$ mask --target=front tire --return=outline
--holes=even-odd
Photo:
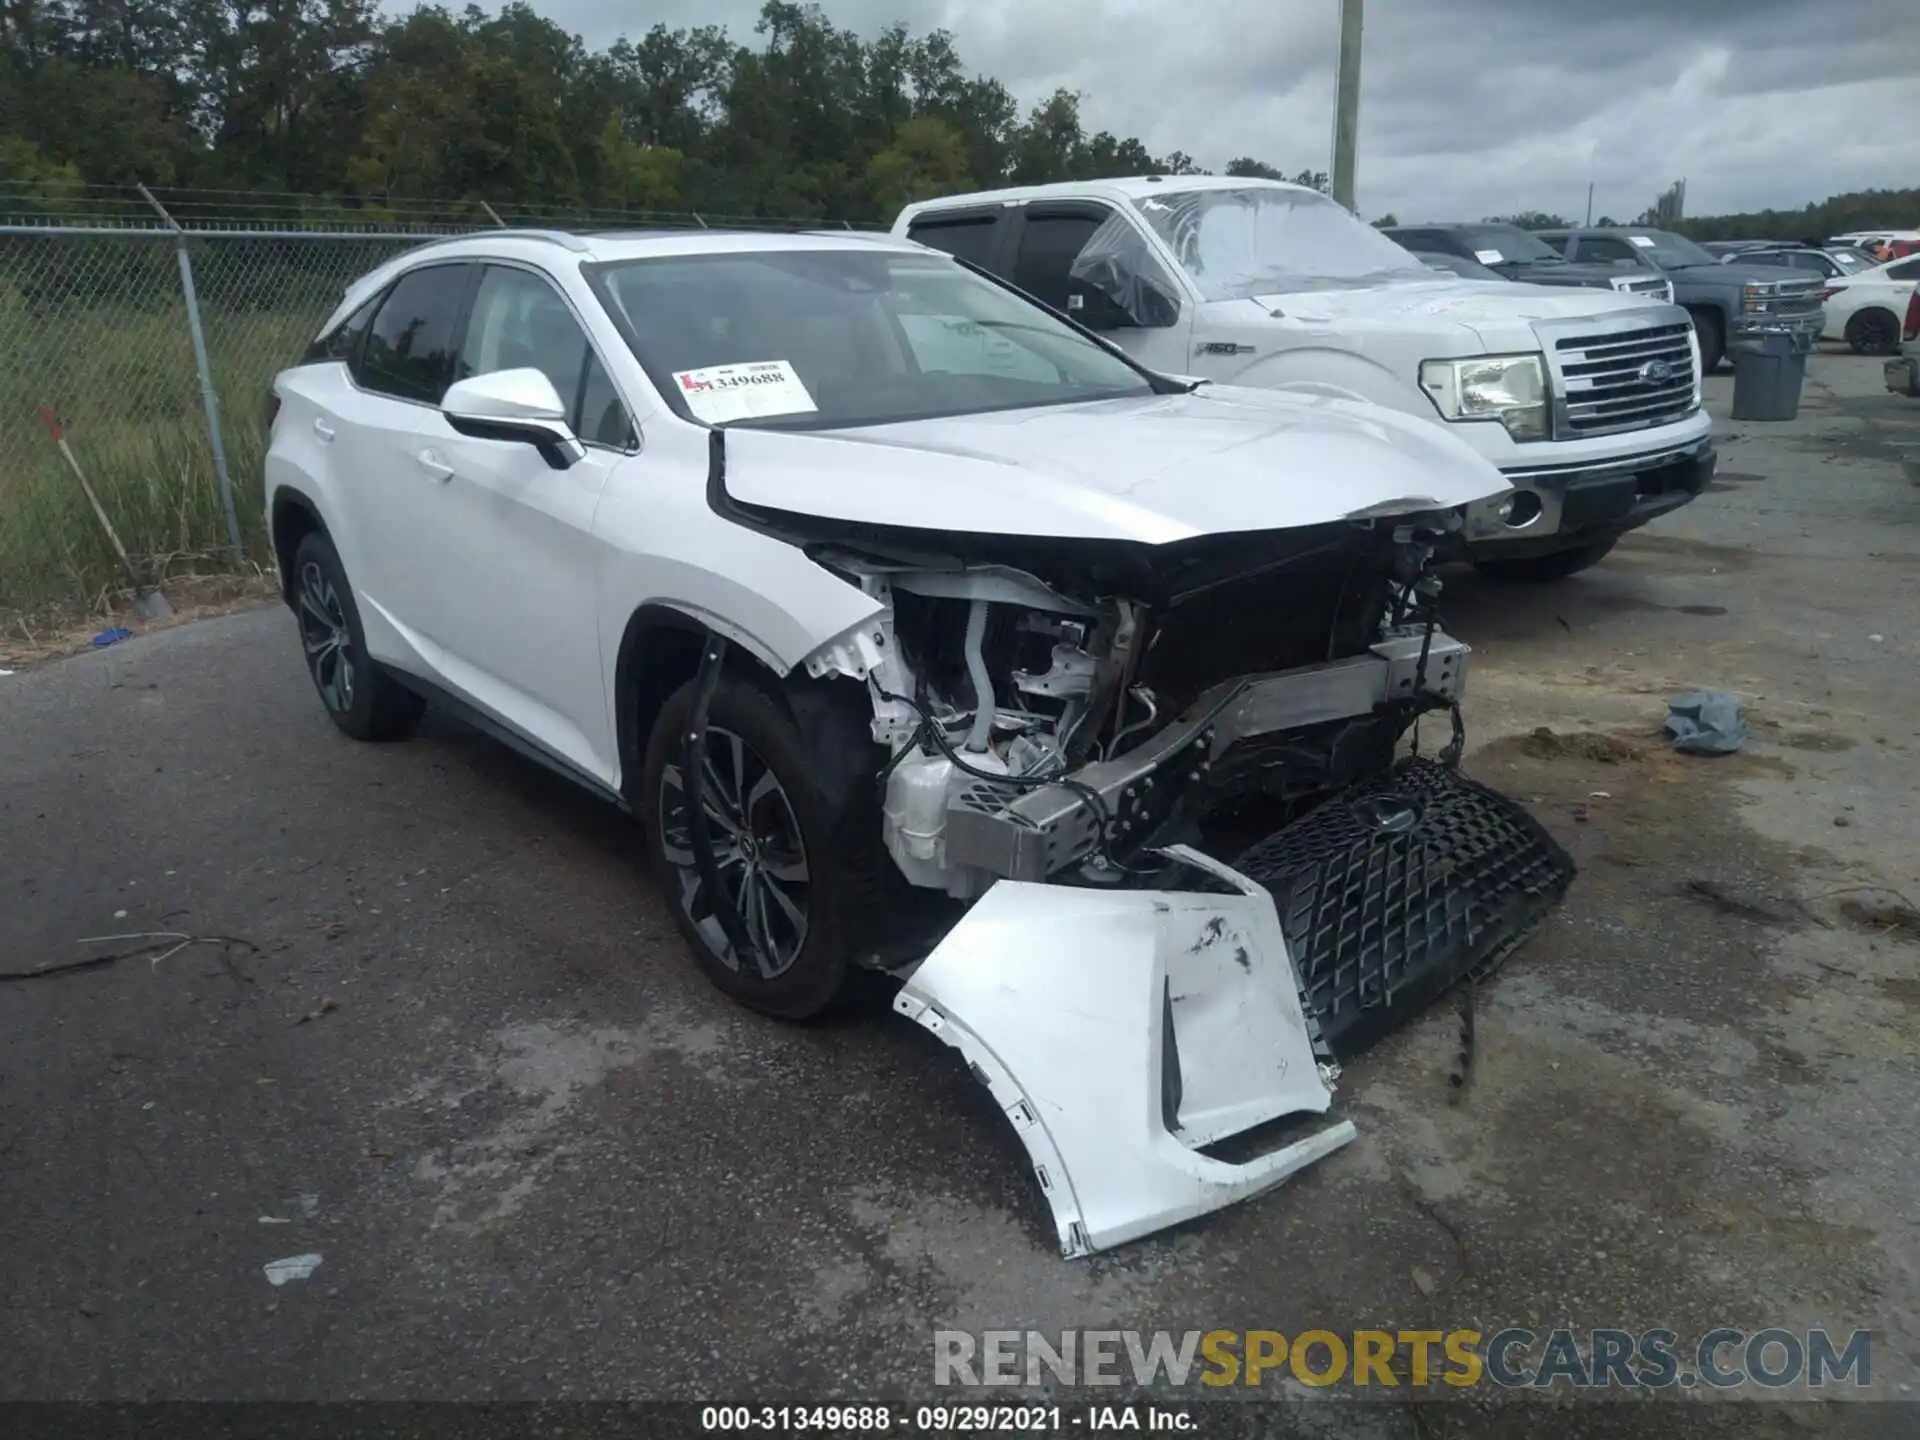
[[[1896,353],[1900,342],[1900,321],[1892,312],[1884,309],[1872,308],[1856,313],[1847,323],[1844,337],[1853,353],[1874,356],[1884,356]]]
[[[859,794],[843,795],[782,701],[745,677],[723,673],[709,702],[703,806],[724,896],[754,942],[752,955],[737,956],[695,863],[680,767],[697,684],[689,682],[669,697],[649,737],[641,781],[648,849],[665,901],[702,971],[717,988],[750,1009],[781,1019],[803,1020],[829,1011],[846,998],[854,971],[854,949],[875,919],[879,815]]]
[[[293,559],[292,596],[309,673],[329,717],[342,732],[359,741],[399,740],[411,732],[424,712],[425,702],[382,671],[369,656],[355,599],[334,545],[324,532],[314,530],[301,539]]]
[[[1539,584],[1561,580],[1597,564],[1614,548],[1620,537],[1611,536],[1603,540],[1531,557],[1475,561],[1476,568],[1491,579],[1504,583]]]

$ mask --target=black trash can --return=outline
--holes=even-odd
[[[1737,421],[1785,421],[1795,419],[1803,386],[1808,350],[1794,334],[1769,333],[1741,343],[1738,348],[1731,415]]]

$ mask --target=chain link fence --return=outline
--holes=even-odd
[[[266,561],[258,488],[265,434],[265,404],[272,376],[301,354],[353,278],[421,240],[421,236],[276,233],[182,234],[163,230],[0,227],[0,460],[0,610],[96,606],[109,594],[134,585],[108,531],[109,524],[144,585],[176,571]],[[216,456],[232,482],[232,524]],[[204,340],[204,372],[194,337],[196,322]]]
[[[787,225],[754,217],[509,214],[478,206],[301,214],[302,225],[264,201],[204,196],[162,204],[152,196],[67,199],[58,215],[27,211],[0,187],[0,612],[101,608],[113,595],[184,572],[269,564],[260,493],[266,405],[272,377],[302,353],[352,280],[395,255],[437,236],[517,224],[617,228]],[[137,579],[119,557],[124,546]]]

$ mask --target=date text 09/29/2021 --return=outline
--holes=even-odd
[[[776,1406],[723,1405],[702,1407],[700,1421],[702,1431],[725,1432],[905,1433],[1024,1433],[1050,1435],[1074,1432],[1139,1431],[1170,1433],[1193,1432],[1198,1425],[1190,1411],[1177,1405],[1103,1404],[1072,1406],[957,1404],[881,1404],[862,1405]]]

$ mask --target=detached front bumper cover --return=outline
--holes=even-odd
[[[1332,1057],[1354,1053],[1411,1018],[1458,980],[1490,973],[1538,926],[1572,882],[1573,861],[1520,806],[1437,762],[1415,759],[1320,805],[1228,866],[1184,846],[1165,850],[1215,890],[1109,890],[1007,880],[996,883],[906,981],[894,1008],[958,1050],[1007,1115],[1030,1157],[1068,1259],[1110,1247],[1259,1194],[1355,1138],[1346,1120],[1299,1133],[1331,1105]],[[1288,1142],[1238,1163],[1207,1151],[1257,1149],[1256,1127],[1287,1131]]]
[[[1265,890],[1190,848],[1176,847],[1167,854],[1225,882],[1230,893],[1101,890],[1012,881],[998,882],[910,976],[894,1007],[957,1050],[992,1093],[1027,1149],[1068,1259],[1113,1246],[1260,1193],[1355,1138],[1352,1122],[1341,1121],[1240,1165],[1201,1153],[1203,1147],[1285,1115],[1325,1113],[1331,1100],[1272,899]]]

